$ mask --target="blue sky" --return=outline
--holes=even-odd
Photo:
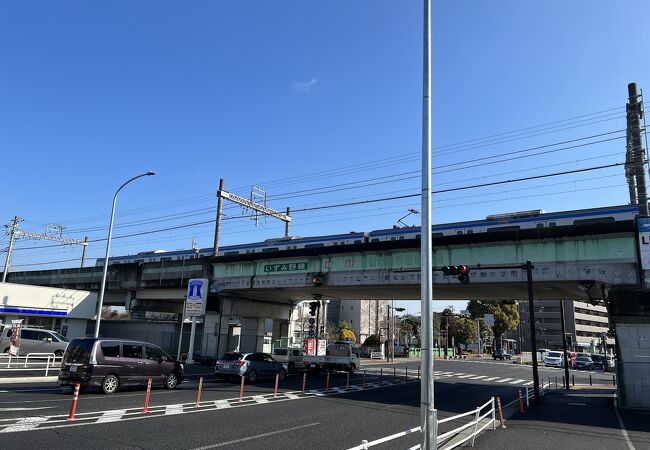
[[[135,2],[1,2],[0,7],[0,145],[2,149],[4,196],[0,206],[0,221],[7,224],[15,214],[24,218],[24,229],[43,232],[47,223],[63,224],[69,237],[100,239],[105,236],[113,191],[125,180],[149,168],[159,175],[136,182],[120,193],[115,236],[143,232],[213,219],[218,179],[225,178],[227,189],[247,196],[252,184],[266,188],[272,208],[299,208],[419,192],[421,105],[421,2],[374,1],[170,2],[156,0]],[[642,1],[625,3],[598,1],[494,2],[434,1],[433,20],[433,187],[444,188],[623,161],[624,112],[629,81],[650,90],[645,22],[650,6]],[[550,211],[627,203],[623,170],[619,168],[512,185],[435,195],[433,207],[434,223],[482,218],[493,213],[541,208]],[[389,228],[410,208],[420,208],[417,198],[294,215],[293,233],[304,236]],[[202,248],[212,244],[212,223],[114,240],[112,255],[148,250],[189,248],[194,237]],[[44,243],[21,239],[14,256],[14,268],[30,269],[74,266],[80,252],[75,248],[28,249]],[[236,219],[242,212],[229,206],[222,236],[224,244],[256,241],[282,235],[283,224]],[[503,161],[496,155],[576,139],[589,145],[539,155]],[[103,255],[103,241],[89,246],[90,258]],[[409,310],[419,311],[418,303],[410,303]]]

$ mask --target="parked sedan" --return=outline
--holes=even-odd
[[[226,381],[234,377],[244,377],[250,384],[254,384],[259,378],[274,378],[277,374],[281,381],[285,379],[287,374],[287,369],[282,363],[277,361],[268,354],[259,352],[251,353],[243,353],[231,352],[224,355],[218,360],[215,366],[215,373],[222,381]]]
[[[501,350],[497,350],[492,353],[492,356],[494,360],[498,359],[502,360],[506,359],[508,360],[512,359],[512,355],[502,348]]]
[[[593,370],[594,368],[594,363],[590,356],[578,356],[576,359],[575,364],[575,368],[578,369],[582,369]]]
[[[558,367],[563,367],[564,365],[563,355],[562,352],[554,351],[549,351],[544,357],[544,362],[545,366]]]

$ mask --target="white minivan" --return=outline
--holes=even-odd
[[[58,357],[63,356],[69,341],[68,339],[55,331],[35,328],[22,328],[20,333],[19,356],[25,356],[30,353],[52,353]],[[10,343],[10,338],[12,334],[12,328],[7,326],[0,336],[0,348],[5,353],[9,353]]]
[[[278,361],[286,364],[288,369],[288,373],[293,373],[299,370],[305,369],[306,367],[303,359],[305,355],[304,349],[298,348],[275,348],[272,353],[273,358]]]

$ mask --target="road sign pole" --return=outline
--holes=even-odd
[[[191,321],[192,321],[191,325],[190,338],[189,344],[188,355],[186,361],[187,364],[194,364],[193,355],[194,344],[196,328],[196,317],[192,315]]]

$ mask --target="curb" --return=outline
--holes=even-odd
[[[55,382],[58,380],[58,376],[42,376],[40,377],[20,377],[4,378],[0,378],[0,385],[7,384],[29,383],[40,382]]]

